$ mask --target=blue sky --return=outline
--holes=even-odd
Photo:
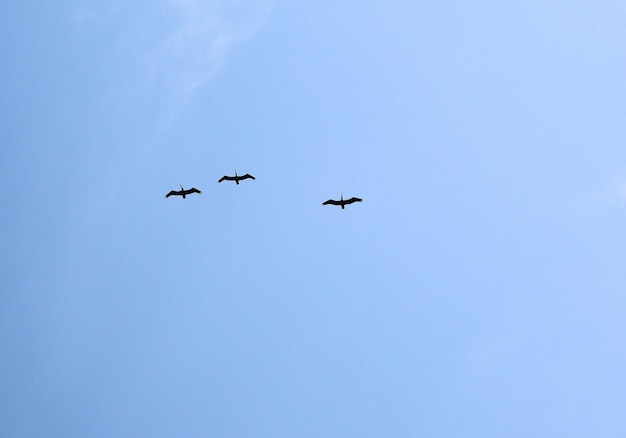
[[[1,177],[5,193],[1,216],[3,259],[0,274],[0,436],[21,436],[452,437],[617,437],[626,434],[625,332],[626,114],[626,7],[617,1],[486,2],[319,2],[162,0],[152,2],[4,2],[0,8]],[[320,204],[342,194],[365,199],[344,209]],[[257,177],[238,186],[216,180],[236,170]],[[162,197],[180,184],[204,191],[185,199]]]

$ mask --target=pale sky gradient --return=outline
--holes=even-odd
[[[0,436],[10,437],[612,437],[626,437],[626,269],[626,5],[616,1],[461,2],[457,1],[316,2],[256,0],[59,1],[3,2],[0,6],[1,176],[5,193],[0,219],[3,256],[0,279]],[[320,204],[342,194],[365,200],[344,209]],[[184,199],[163,196],[180,185],[204,191]],[[238,185],[216,180],[235,172],[257,176]]]

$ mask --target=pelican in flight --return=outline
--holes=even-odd
[[[237,185],[239,185],[239,181],[242,180],[250,178],[251,179],[255,180],[256,178],[250,174],[246,174],[242,176],[237,176],[237,172],[235,169],[235,176],[228,176],[226,175],[219,179],[217,183],[220,183],[225,180],[231,181],[235,181]]]
[[[341,200],[338,200],[340,201],[330,199],[322,203],[322,205],[340,205],[342,209],[345,209],[345,205],[351,204],[355,202],[362,202],[362,199],[354,197],[351,198],[346,200],[343,199],[343,192],[341,195]]]
[[[185,199],[187,194],[188,195],[194,193],[202,194],[200,193],[203,193],[199,190],[193,187],[190,189],[185,190],[181,184],[181,189],[180,191],[172,190],[167,194],[164,196],[167,198],[174,195],[175,196],[182,196],[184,200]]]

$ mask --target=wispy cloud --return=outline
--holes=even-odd
[[[626,171],[615,174],[598,183],[590,192],[581,196],[579,200],[579,207],[586,208],[613,208],[617,207],[621,208],[626,207]]]
[[[189,101],[197,90],[221,69],[234,46],[252,35],[266,19],[272,8],[274,0],[161,0],[140,5],[124,3],[108,4],[105,10],[81,6],[76,9],[74,15],[75,21],[80,24],[106,24],[118,38],[123,67],[114,75],[117,79],[113,86],[124,103],[130,101],[149,103],[150,107],[157,106],[171,115],[179,112]]]
[[[272,0],[241,0],[237,1],[227,0],[168,0],[165,12],[174,14],[176,22],[174,28],[159,41],[150,54],[154,61],[153,66],[158,69],[157,75],[174,97],[183,99],[213,76],[222,66],[229,52],[234,45],[250,36],[266,18],[272,6]]]
[[[606,183],[604,188],[597,196],[598,201],[606,205],[619,206],[626,206],[626,172],[615,176]]]

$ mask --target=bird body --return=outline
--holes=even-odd
[[[237,175],[237,171],[235,169],[235,176],[229,176],[225,175],[217,181],[220,183],[225,180],[230,181],[235,181],[237,185],[239,185],[239,181],[242,180],[247,179],[251,179],[255,180],[256,178],[248,173],[244,175],[240,176]]]
[[[322,203],[322,205],[340,205],[342,209],[345,209],[345,205],[351,204],[355,202],[362,202],[362,199],[354,197],[351,198],[346,200],[343,199],[343,194],[341,194],[341,198],[339,201],[330,199]]]
[[[164,196],[167,198],[171,196],[182,196],[184,200],[185,198],[186,200],[186,195],[193,194],[191,193],[196,193],[200,194],[203,193],[199,190],[193,187],[190,189],[185,190],[181,184],[181,190],[179,191],[172,190],[167,194]]]

